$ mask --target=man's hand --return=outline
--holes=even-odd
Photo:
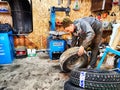
[[[81,45],[78,51],[78,56],[80,56],[84,54],[84,47],[82,46]]]

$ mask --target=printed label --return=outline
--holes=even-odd
[[[54,41],[53,46],[63,46],[63,43],[61,42],[55,42]]]
[[[80,72],[80,81],[79,86],[84,88],[85,86],[85,80],[86,72],[82,72],[84,71]]]

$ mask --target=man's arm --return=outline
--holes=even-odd
[[[84,21],[82,21],[81,24],[81,28],[85,33],[86,31],[86,37],[82,44],[83,47],[86,48],[90,45],[92,41],[95,36],[95,32],[94,31],[88,22]]]

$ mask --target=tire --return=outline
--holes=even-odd
[[[66,81],[64,85],[64,90],[86,90],[88,89],[84,89],[74,85],[69,81]]]
[[[114,62],[114,67],[118,69],[114,70],[119,73],[120,73],[120,56],[117,56],[116,54]]]
[[[59,59],[60,63],[60,66],[62,70],[62,71],[67,72],[69,72],[75,68],[79,68],[77,67],[81,68],[85,68],[88,64],[88,56],[85,54],[81,56],[78,56],[77,54],[79,47],[73,47],[71,48],[70,48],[63,52],[61,56],[60,57],[60,61]]]
[[[115,68],[118,68],[118,63],[120,59],[120,56],[115,56],[114,65]]]
[[[19,33],[20,32],[21,33],[22,31],[22,34],[25,33],[23,34],[27,33],[27,34],[32,32],[33,31],[33,27],[32,12],[32,3],[30,4],[28,0],[1,0],[3,1],[7,1],[9,4],[11,8],[12,16],[13,21],[14,33]]]
[[[96,90],[119,90],[120,86],[120,74],[114,71],[98,70],[94,70],[90,69],[92,70],[88,69],[90,70],[84,69],[76,69],[72,70],[70,77],[70,79],[71,83],[72,83],[77,86],[81,86],[80,87],[91,89],[94,90],[98,89]],[[81,73],[84,73],[85,74],[85,78],[83,82],[84,85],[83,86],[79,83],[81,82],[80,77]]]
[[[77,83],[81,81],[75,78],[73,79],[74,78],[70,79],[70,82],[77,86],[78,86],[85,89],[92,90],[119,90],[120,86],[120,83],[118,82],[100,82],[90,81],[86,81],[84,82],[84,86],[83,88],[80,84],[79,86],[79,83]]]

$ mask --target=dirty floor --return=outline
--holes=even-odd
[[[6,65],[0,65],[0,90],[65,90],[63,89],[64,85],[65,81],[67,81],[69,78],[69,73],[62,73],[59,64],[59,60],[50,60],[48,56],[48,54],[39,52],[36,57],[29,57],[22,59],[15,59],[12,64]]]

